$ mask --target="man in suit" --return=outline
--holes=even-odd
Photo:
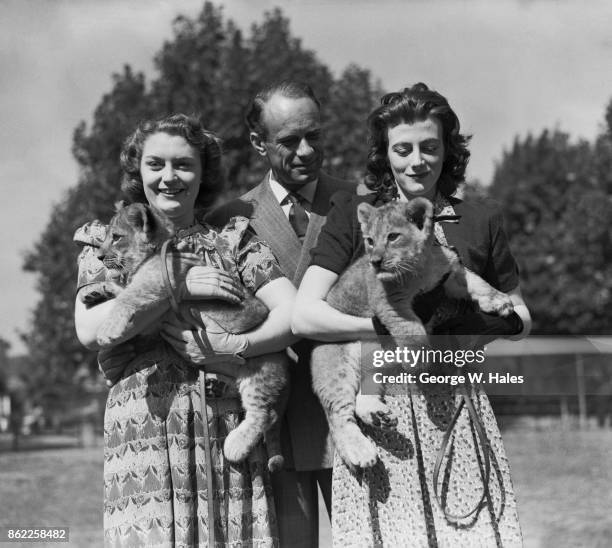
[[[309,251],[315,244],[330,207],[330,197],[339,190],[354,192],[356,185],[332,177],[322,172],[323,144],[319,102],[308,85],[291,81],[285,81],[268,87],[257,94],[250,104],[246,118],[252,146],[266,161],[270,169],[261,182],[249,192],[216,211],[209,218],[210,223],[220,225],[232,215],[244,215],[251,219],[250,225],[259,237],[270,245],[285,275],[298,286],[310,260]],[[318,485],[322,492],[329,514],[331,510],[331,474],[333,451],[323,410],[311,387],[310,365],[311,343],[303,339],[287,350],[291,360],[291,390],[283,430],[283,452],[287,466],[273,478],[281,547],[312,547],[318,545]]]

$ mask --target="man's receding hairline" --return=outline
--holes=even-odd
[[[320,107],[315,100],[308,96],[298,97],[292,97],[285,94],[280,90],[276,90],[267,100],[263,101],[260,118],[260,123],[264,128],[267,133],[269,131],[269,127],[266,121],[266,113],[269,106],[275,97],[279,97],[287,100],[288,101],[297,101],[306,100],[312,103],[316,110],[320,116]]]

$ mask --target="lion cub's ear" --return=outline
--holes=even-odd
[[[118,200],[120,201],[115,202],[114,206],[115,212],[119,212],[121,210],[125,207],[126,207],[126,202],[123,200]]]
[[[408,219],[416,224],[421,231],[428,233],[431,231],[433,214],[433,204],[426,198],[419,197],[413,199],[407,204],[406,211]]]
[[[362,225],[368,222],[372,214],[376,209],[376,208],[366,203],[360,203],[357,209],[357,214],[358,220]]]
[[[140,203],[133,203],[128,206],[127,213],[128,221],[147,235],[151,234],[157,229],[157,219],[152,210],[144,204]]]

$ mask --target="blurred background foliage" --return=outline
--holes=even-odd
[[[26,338],[30,359],[40,378],[33,382],[69,382],[83,362],[96,370],[95,355],[85,350],[76,340],[73,319],[76,257],[78,250],[71,238],[76,228],[95,217],[107,221],[112,215],[114,202],[120,198],[120,171],[118,159],[122,142],[142,119],[180,112],[195,115],[223,139],[227,185],[220,201],[243,193],[257,183],[266,171],[264,165],[252,150],[244,120],[244,113],[249,100],[259,89],[273,81],[288,78],[303,80],[311,84],[323,105],[323,115],[328,131],[325,169],[341,177],[356,179],[366,154],[365,119],[383,92],[368,70],[351,64],[336,78],[314,52],[304,48],[299,39],[291,35],[289,21],[278,8],[265,14],[260,24],[254,24],[246,35],[222,15],[222,9],[207,1],[198,16],[192,19],[180,16],[173,22],[173,38],[162,45],[154,57],[155,75],[150,82],[128,65],[112,77],[112,89],[102,97],[90,123],[81,122],[74,132],[72,151],[80,172],[79,180],[55,208],[39,241],[25,258],[24,269],[38,274],[37,283],[41,298],[32,316],[31,329]]]
[[[94,218],[109,220],[119,193],[120,172],[118,158],[122,142],[141,119],[180,111],[197,116],[224,140],[227,185],[221,201],[245,192],[259,181],[266,169],[251,148],[243,118],[249,99],[264,85],[283,78],[301,79],[311,84],[322,103],[326,135],[325,170],[343,178],[361,181],[367,150],[365,119],[383,93],[382,85],[363,67],[351,65],[337,76],[291,32],[289,21],[278,8],[264,14],[263,19],[245,32],[224,16],[222,9],[207,1],[197,18],[177,17],[173,25],[173,36],[155,55],[155,73],[150,81],[127,65],[112,77],[112,89],[103,95],[89,124],[83,121],[75,128],[72,151],[80,172],[78,181],[54,209],[45,230],[24,261],[24,270],[36,273],[40,299],[32,315],[31,328],[25,336],[29,365],[28,381],[34,386],[63,386],[76,391],[79,370],[96,371],[95,354],[87,351],[76,341],[73,314],[77,248],[71,240],[76,228]],[[501,151],[492,181],[468,181],[464,192],[468,199],[493,198],[504,210],[511,245],[520,264],[523,292],[534,317],[534,334],[600,334],[610,332],[612,310],[609,304],[612,285],[610,228],[612,219],[612,100],[602,115],[602,130],[594,142],[578,141],[558,130],[543,130],[540,135],[517,136],[511,149]]]

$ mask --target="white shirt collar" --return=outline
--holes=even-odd
[[[282,204],[289,192],[288,190],[275,179],[271,170],[269,173],[269,179],[270,187],[279,204]],[[309,206],[312,206],[318,180],[307,183],[295,192],[303,197],[307,202]]]

